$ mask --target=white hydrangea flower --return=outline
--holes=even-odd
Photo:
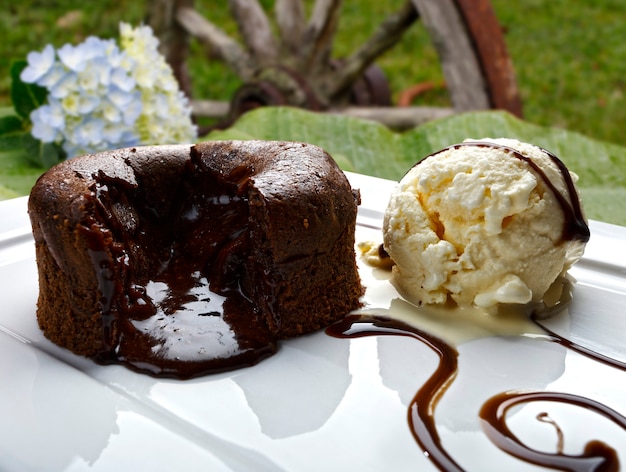
[[[44,142],[52,142],[56,140],[59,135],[59,129],[52,124],[52,120],[50,118],[54,113],[49,105],[44,105],[33,111],[31,115],[31,119],[33,123],[32,134],[34,137]]]
[[[80,122],[80,126],[76,126],[72,129],[73,133],[73,142],[80,146],[87,148],[92,146],[96,146],[101,143],[103,139],[102,136],[104,128],[104,121],[97,118],[91,117]]]
[[[28,53],[27,58],[28,66],[22,71],[20,77],[23,82],[32,83],[38,81],[49,72],[55,62],[54,53],[54,49],[51,45],[47,45],[41,53],[35,51]]]
[[[101,101],[102,114],[103,118],[109,123],[116,125],[122,121],[123,114],[119,107],[112,102],[108,96]]]
[[[41,86],[50,90],[57,86],[58,83],[64,80],[67,74],[67,69],[61,64],[55,62],[52,66],[36,83]],[[21,79],[25,82],[27,80]],[[54,55],[54,49],[53,52]]]
[[[138,120],[138,129],[141,142],[146,144],[191,142],[197,138],[197,130],[191,119],[191,107],[187,98],[179,89],[178,84],[171,69],[163,57],[158,51],[158,41],[154,36],[150,27],[145,26],[134,28],[123,22],[120,26],[120,43],[124,51],[137,62],[133,75],[142,94],[143,111]]]
[[[144,144],[188,143],[196,139],[196,129],[191,120],[191,108],[187,99],[180,90],[171,69],[158,50],[158,41],[147,26],[134,28],[124,22],[120,26],[120,48],[115,41],[90,37],[77,46],[65,45],[56,51],[50,44],[41,52],[33,52],[28,55],[28,66],[22,71],[21,78],[24,82],[36,84],[49,90],[47,103],[33,111],[30,117],[33,124],[32,135],[44,142],[56,142],[62,146],[68,157],[109,149]]]
[[[73,72],[80,72],[84,70],[87,64],[87,60],[84,54],[86,48],[82,48],[79,46],[75,46],[67,44],[57,50],[57,54],[63,65]]]

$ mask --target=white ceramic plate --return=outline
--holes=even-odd
[[[346,340],[331,337],[322,332],[283,342],[277,354],[253,367],[187,381],[159,380],[116,366],[99,366],[53,345],[43,337],[36,324],[37,276],[25,198],[0,202],[0,470],[162,470],[313,471],[325,470],[394,471],[437,470],[414,440],[407,424],[407,408],[414,394],[435,369],[438,358],[421,342],[404,337],[386,336]],[[547,340],[544,336],[496,336],[485,327],[481,335],[469,335],[459,343],[459,374],[438,405],[435,418],[441,441],[453,458],[466,470],[543,470],[506,455],[488,440],[481,428],[477,412],[486,399],[502,391],[524,389],[573,393],[596,400],[626,416],[626,372],[595,361]],[[626,361],[626,228],[592,221],[592,237],[584,259],[570,272],[577,280],[570,308],[550,321],[550,327],[574,341],[619,360]],[[601,439],[616,450],[622,464],[626,464],[626,431],[607,419],[584,409],[555,403],[534,402],[510,412],[508,425],[527,445],[549,453],[557,450],[557,424],[563,436],[563,453],[579,454],[588,440]],[[380,238],[381,216],[394,183],[349,173],[353,186],[361,189],[363,200],[359,215],[357,240]],[[366,310],[419,318],[419,313],[404,303],[382,272],[362,264]],[[444,337],[447,329],[457,334],[463,327],[453,323],[437,327]],[[535,416],[545,411],[553,423],[540,422]]]

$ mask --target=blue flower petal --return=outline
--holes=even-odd
[[[20,77],[21,80],[26,83],[35,83],[49,71],[54,63],[54,47],[50,44],[45,47],[41,53],[36,51],[30,52],[27,56],[28,66],[21,72]]]
[[[70,44],[66,44],[58,50],[58,55],[63,64],[71,70],[77,72],[84,70],[87,60],[85,53],[85,49],[78,46],[74,46]]]

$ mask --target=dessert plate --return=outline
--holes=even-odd
[[[416,441],[409,426],[408,413],[414,395],[438,367],[438,357],[426,344],[405,336],[370,336],[343,340],[321,332],[282,342],[278,354],[252,367],[186,381],[157,379],[117,366],[100,366],[56,346],[45,339],[36,325],[35,312],[38,289],[33,245],[24,197],[0,203],[0,470],[93,471],[137,468],[159,470],[309,471],[328,470],[395,471],[438,470]],[[626,372],[622,366],[626,361],[626,228],[592,221],[592,237],[584,258],[570,272],[576,278],[571,305],[542,324],[571,343],[569,347],[526,319],[497,323],[430,315],[406,302],[392,286],[387,272],[359,263],[366,290],[362,313],[400,318],[455,345],[458,352],[458,374],[435,406],[434,419],[440,445],[464,470],[546,470],[501,451],[485,434],[478,413],[485,402],[504,391],[549,392],[559,398],[572,394],[604,406],[621,419],[626,413]],[[507,426],[526,447],[556,457],[580,455],[589,441],[598,440],[603,451],[614,451],[621,464],[626,464],[626,432],[618,420],[577,404],[551,400],[526,402],[507,411]],[[361,190],[363,202],[359,211],[357,241],[380,241],[381,218],[394,182],[348,173],[353,186]]]

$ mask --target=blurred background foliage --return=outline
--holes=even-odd
[[[490,0],[502,26],[524,104],[524,118],[531,123],[570,129],[598,139],[626,145],[626,97],[626,3],[622,0],[524,0],[518,3],[507,0]],[[134,0],[100,0],[93,2],[78,0],[0,0],[0,29],[2,36],[0,43],[0,106],[10,106],[8,72],[11,60],[25,57],[30,50],[41,50],[47,42],[59,47],[67,42],[78,43],[91,34],[103,37],[117,37],[118,21],[140,24],[145,14],[145,2]],[[443,79],[437,56],[423,27],[419,24],[413,27],[400,44],[386,54],[378,63],[385,72],[396,97],[400,91],[420,82],[431,81],[439,84]],[[345,56],[365,40],[384,16],[399,7],[405,0],[344,0],[343,12],[334,51],[335,56]],[[240,84],[237,77],[219,62],[211,59],[210,54],[195,42],[189,64],[192,75],[195,97],[206,99],[227,100]],[[196,9],[233,36],[237,36],[236,26],[230,17],[226,1],[196,0]],[[435,89],[420,96],[415,104],[447,106],[448,100],[445,89]],[[273,0],[260,0],[269,11],[273,7]],[[314,1],[304,0],[309,9]]]

